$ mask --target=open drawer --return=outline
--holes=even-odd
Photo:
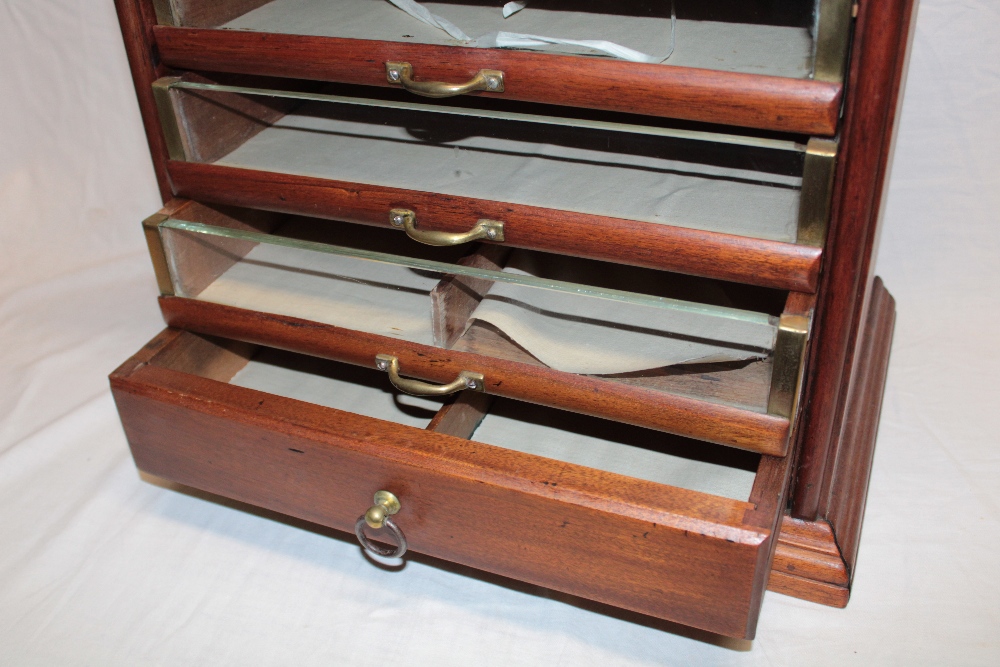
[[[461,249],[420,246],[422,252],[401,254],[409,239],[395,231],[243,209],[213,208],[194,202],[175,202],[172,208],[144,222],[163,297],[160,303],[167,323],[178,328],[291,350],[386,371],[387,381],[414,394],[482,392],[606,418],[771,455],[786,455],[798,404],[813,300],[802,295],[541,253],[484,245],[463,258]]]
[[[409,397],[389,390],[378,371],[167,329],[111,375],[112,389],[137,467],[152,475],[344,531],[354,531],[380,489],[394,493],[402,507],[392,521],[414,551],[669,620],[736,637],[752,637],[768,575],[789,476],[789,460],[694,443],[686,439],[500,399],[468,392],[453,402]],[[364,530],[371,540],[394,542],[394,534]]]
[[[799,291],[815,292],[829,215],[837,142],[818,138],[808,141],[695,131],[663,123],[644,125],[588,118],[428,104],[316,92],[307,86],[277,89],[273,81],[253,79],[253,86],[220,84],[191,74],[158,80],[154,86],[171,158],[167,166],[176,195],[200,200],[324,217],[377,226],[392,226],[395,210],[406,210],[420,229],[467,233],[482,218],[502,222],[502,234],[485,239],[514,246]]]
[[[851,24],[851,0],[698,0],[597,2],[588,0],[533,0],[505,18],[499,1],[463,0],[429,3],[424,6],[407,0],[157,0],[159,25],[153,32],[164,63],[175,68],[256,74],[405,88],[416,94],[439,97],[469,93],[492,97],[621,111],[806,134],[832,135],[835,131]]]

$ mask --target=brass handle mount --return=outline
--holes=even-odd
[[[466,371],[460,372],[455,380],[448,384],[438,385],[417,380],[400,377],[398,357],[379,353],[376,357],[376,368],[388,373],[390,381],[394,387],[405,393],[420,396],[443,396],[467,389],[480,392],[484,391],[484,378],[482,374]]]
[[[404,534],[390,517],[399,512],[401,505],[397,497],[389,491],[379,490],[374,496],[374,504],[365,513],[357,519],[355,526],[355,533],[363,548],[372,554],[388,558],[398,558],[403,556],[407,549],[407,544]],[[370,541],[364,531],[366,525],[374,529],[387,528],[393,535],[397,544],[396,548],[386,548],[378,546]]]
[[[413,76],[413,66],[407,62],[385,62],[387,80],[390,84],[399,85],[411,92],[418,95],[435,98],[441,98],[455,96],[477,91],[500,93],[504,92],[504,72],[497,70],[481,70],[471,79],[464,83],[458,84],[430,81],[414,81]]]
[[[434,246],[452,246],[479,240],[484,240],[498,242],[504,242],[504,222],[486,219],[480,219],[468,232],[454,233],[439,231],[421,230],[417,228],[416,215],[414,211],[407,209],[391,209],[390,214],[390,224],[394,227],[403,229],[410,238],[421,243]]]

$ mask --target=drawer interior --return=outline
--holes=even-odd
[[[649,430],[526,403],[474,394],[461,396],[451,402],[442,398],[409,396],[394,389],[382,372],[286,351],[183,333],[171,348],[151,360],[152,364],[303,402],[412,427],[438,431],[514,451],[643,480],[741,501],[749,500],[760,462],[761,455]]]
[[[205,206],[192,202],[158,226],[175,295],[210,303],[298,318],[442,349],[461,351],[688,396],[760,412],[767,412],[778,320],[787,295],[778,291],[649,270],[483,244],[467,250],[416,245],[399,231],[238,209]]]
[[[822,0],[788,0],[779,3],[768,0],[676,0],[672,2],[645,0],[623,0],[613,3],[590,0],[534,0],[518,11],[505,17],[500,3],[481,0],[449,0],[421,4],[427,11],[452,23],[447,31],[423,21],[386,0],[160,0],[165,10],[160,21],[184,26],[409,43],[489,48],[496,47],[598,57],[620,57],[633,61],[806,79],[812,75],[817,17]],[[527,42],[500,34],[541,36],[547,39]],[[593,42],[607,42],[635,53],[608,50]]]
[[[396,101],[374,97],[361,98],[300,90],[286,93],[315,99],[271,99],[263,95],[276,89],[242,86],[220,90],[218,84],[188,78],[173,82],[164,98],[172,110],[164,118],[166,135],[178,137],[174,158],[266,173],[301,176],[396,189],[404,202],[407,192],[430,193],[671,226],[783,242],[821,245],[823,239],[805,238],[802,211],[812,211],[812,199],[827,201],[827,185],[802,189],[813,180],[806,144],[794,139],[710,133],[671,127],[667,120],[651,126],[575,119],[546,113],[524,113]]]

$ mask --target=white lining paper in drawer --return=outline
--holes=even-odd
[[[727,448],[706,448],[700,443],[695,443],[659,432],[506,399],[495,399],[492,408],[472,436],[472,440],[513,450],[655,482],[739,500],[748,500],[754,483],[759,456]]]
[[[567,144],[545,139],[556,135],[546,127],[481,126],[470,121],[432,114],[411,114],[307,102],[214,162],[221,165],[527,205],[795,243],[802,177],[574,145],[583,133]]]

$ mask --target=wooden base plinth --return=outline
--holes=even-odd
[[[848,603],[860,537],[895,319],[895,302],[878,277],[874,279],[864,337],[860,344],[834,469],[822,518],[810,521],[785,516],[783,520],[768,586],[768,590],[835,607],[844,607]]]

